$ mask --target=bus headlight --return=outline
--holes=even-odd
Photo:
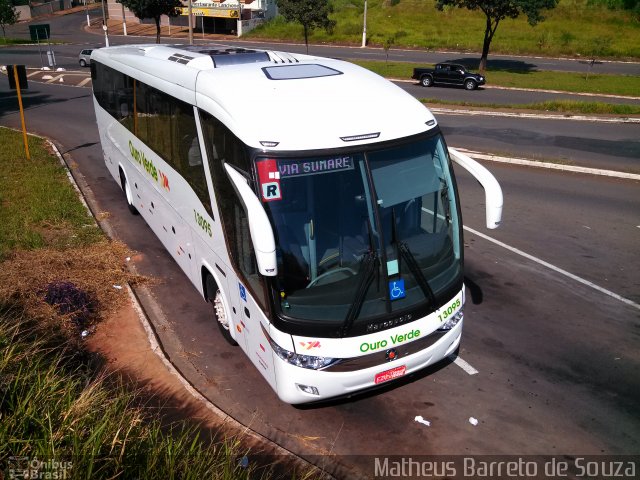
[[[461,321],[462,321],[464,316],[463,313],[463,308],[461,308],[443,324],[437,329],[440,331],[446,331],[450,330]]]
[[[275,342],[271,341],[271,345],[274,351],[280,358],[293,365],[303,368],[318,370],[328,366],[339,360],[335,358],[314,356],[297,354],[289,351],[279,346]]]

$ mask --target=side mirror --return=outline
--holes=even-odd
[[[457,164],[464,168],[481,184],[485,191],[486,203],[486,225],[488,229],[495,229],[500,225],[503,205],[503,196],[501,188],[498,182],[492,174],[486,168],[476,161],[452,148],[448,148],[449,152],[453,161]]]
[[[277,264],[275,242],[272,228],[267,215],[260,201],[251,189],[243,176],[228,164],[224,164],[225,169],[237,192],[242,199],[247,211],[250,234],[256,257],[259,273],[265,276],[277,276]]]

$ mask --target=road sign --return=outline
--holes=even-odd
[[[50,24],[33,24],[29,26],[30,35],[32,41],[36,41],[45,40],[50,38]]]
[[[17,87],[16,82],[16,76],[14,72],[14,68],[17,69],[17,75],[20,89],[27,89],[28,87],[26,71],[25,65],[7,65],[7,71],[9,83],[9,88],[12,90],[16,90]]]

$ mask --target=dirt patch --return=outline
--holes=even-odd
[[[29,251],[21,250],[12,252],[0,265],[0,301],[22,305],[28,314],[37,319],[49,319],[57,317],[56,307],[45,302],[47,287],[54,282],[66,282],[74,284],[78,289],[87,293],[95,302],[93,310],[95,314],[90,322],[95,324],[103,318],[107,318],[128,300],[124,287],[128,283],[134,284],[146,281],[144,277],[128,272],[126,259],[134,255],[123,243],[104,240],[90,245],[66,249],[47,248]],[[62,324],[71,330],[68,316],[62,315]]]
[[[145,396],[151,395],[154,399],[153,403],[160,403],[163,407],[163,414],[178,420],[187,418],[198,421],[209,427],[219,427],[220,419],[212,416],[211,412],[189,394],[176,376],[171,373],[155,352],[151,349],[147,335],[129,298],[119,308],[97,326],[93,335],[87,338],[85,344],[88,350],[100,354],[105,360],[107,372],[122,374],[127,380],[144,389]]]

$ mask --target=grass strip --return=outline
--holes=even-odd
[[[156,411],[145,407],[145,399],[116,376],[107,376],[93,365],[95,359],[70,345],[63,336],[27,315],[18,308],[0,305],[0,454],[0,464],[9,465],[18,477],[29,471],[29,478],[129,478],[162,479],[178,478],[191,479],[252,479],[253,470],[240,467],[237,460],[244,455],[236,441],[215,442],[208,438],[201,438],[197,424],[185,422],[164,424]]]
[[[585,73],[545,71],[525,71],[487,70],[486,75],[488,85],[518,88],[553,90],[575,93],[609,94],[613,95],[639,96],[640,88],[640,77],[636,76],[600,74],[590,74],[587,79],[588,67],[585,65]],[[410,79],[414,68],[419,65],[414,63],[350,60],[351,62],[359,65],[387,78]],[[424,67],[432,67],[427,63]],[[597,71],[597,66],[593,69]]]
[[[47,144],[39,137],[28,136],[31,159],[26,161],[22,135],[7,128],[0,128],[0,169],[3,173],[0,177],[0,261],[13,249],[33,249],[47,246],[60,247],[69,247],[87,245],[104,239],[103,235],[78,199],[77,194],[68,181],[65,170],[56,157],[49,152]]]
[[[600,114],[623,115],[640,115],[640,105],[612,104],[597,102],[586,102],[565,100],[540,102],[524,104],[507,104],[481,103],[458,101],[450,101],[431,98],[419,98],[421,102],[427,104],[452,105],[470,107],[478,107],[496,109],[506,109],[529,110],[567,113],[576,114]]]
[[[595,53],[598,58],[619,58],[640,57],[640,43],[637,39],[639,26],[637,11],[615,9],[623,2],[602,0],[560,0],[556,8],[544,11],[545,20],[534,27],[529,25],[525,14],[515,19],[506,18],[502,20],[491,45],[491,54],[501,53],[513,55],[522,54],[541,56],[580,56],[586,58]],[[481,10],[472,11],[461,8],[445,8],[442,12],[435,8],[436,0],[368,0],[367,17],[367,40],[369,46],[381,46],[392,40],[392,48],[406,48],[435,49],[451,51],[481,51],[486,19]],[[312,44],[339,43],[359,46],[362,40],[363,26],[363,2],[351,0],[331,0],[335,12],[330,16],[337,24],[328,32],[319,27],[310,31],[309,40]],[[304,39],[302,26],[297,23],[288,23],[281,17],[272,20],[250,32],[248,37],[300,42]]]

